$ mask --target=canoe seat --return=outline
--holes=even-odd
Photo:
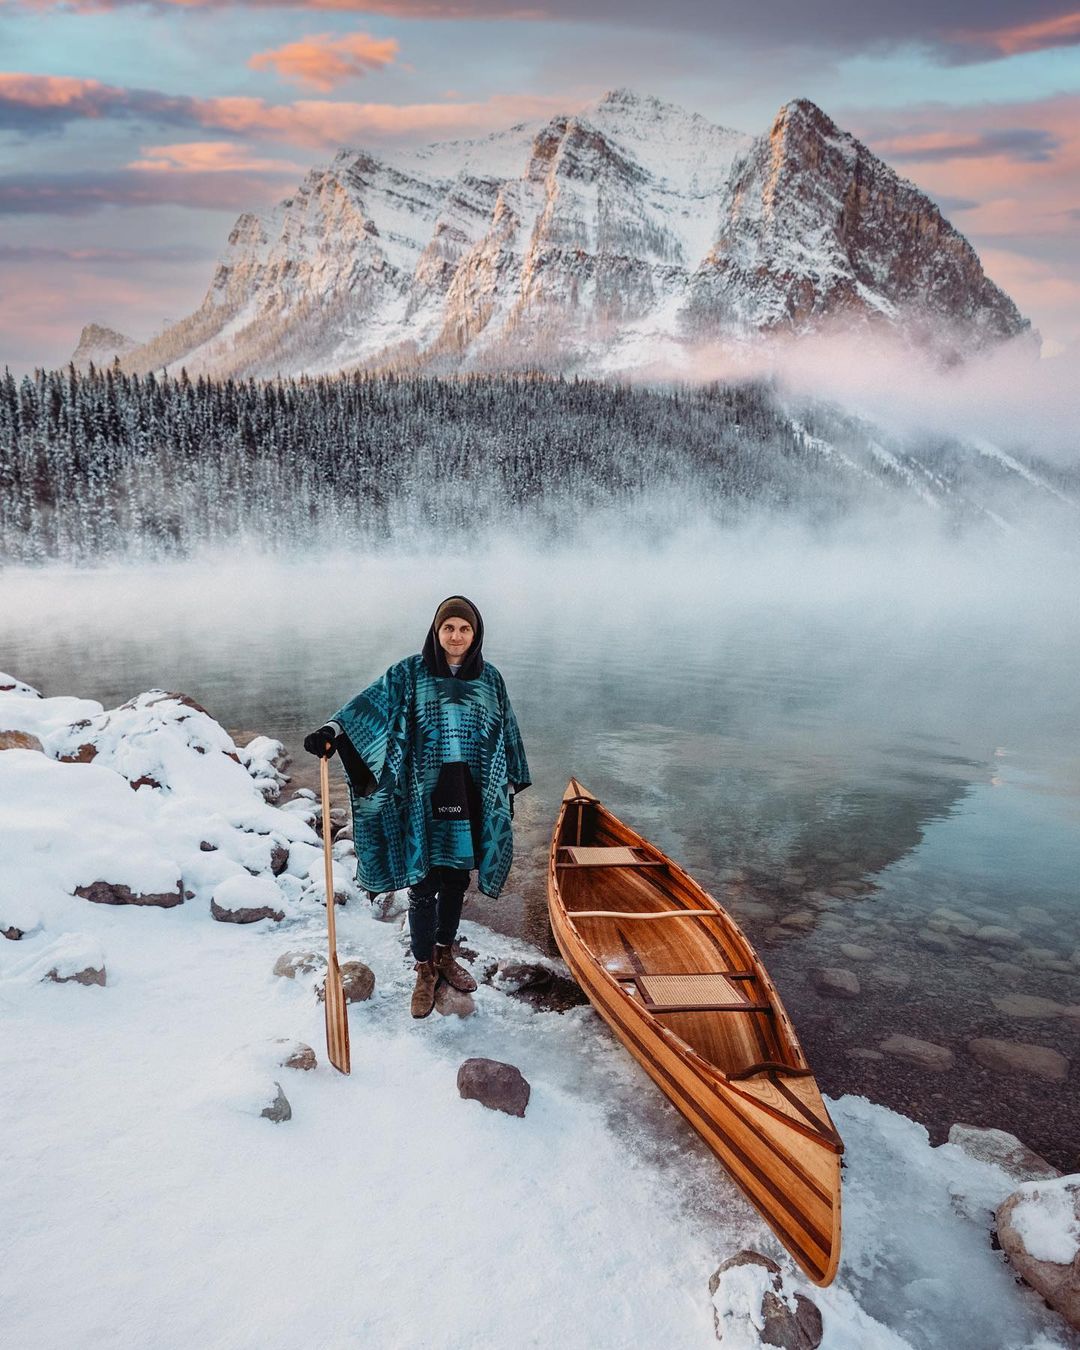
[[[634,983],[644,1005],[653,1013],[697,1011],[768,1012],[772,1010],[768,1003],[751,1002],[729,975],[718,973],[690,973],[686,974],[636,974]]]
[[[619,846],[585,846],[576,845],[563,847],[560,851],[564,858],[556,865],[562,867],[628,866],[635,867],[667,867],[665,862],[639,856],[639,851],[631,847]]]

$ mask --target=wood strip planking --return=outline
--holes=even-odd
[[[840,1249],[840,1141],[777,991],[746,936],[721,906],[676,864],[606,810],[577,780],[572,780],[554,832],[549,863],[549,910],[557,943],[572,972],[611,1029],[697,1131],[814,1282],[828,1284],[834,1277]],[[701,1010],[653,1009],[617,982],[627,960],[636,976],[720,976],[753,980],[755,985],[738,992],[769,1012],[717,1011],[713,1002]],[[555,865],[565,831],[580,828],[581,847],[624,847],[668,866],[651,868],[597,868],[591,878]],[[598,900],[625,919],[662,908],[673,916],[707,906],[721,922],[686,925],[623,923],[616,917],[576,914]],[[768,1060],[799,1075],[789,1086],[765,1065],[744,1081],[728,1081],[726,1074],[749,1068]]]

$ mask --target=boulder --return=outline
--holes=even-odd
[[[25,696],[39,698],[43,697],[39,691],[12,676],[5,673],[0,673],[0,693],[13,693]]]
[[[1008,928],[999,925],[989,924],[976,929],[973,935],[976,940],[989,945],[1005,947],[1023,947],[1023,941],[1019,934]]]
[[[291,1106],[279,1083],[275,1081],[273,1085],[276,1089],[276,1097],[261,1110],[260,1115],[276,1123],[289,1120],[292,1116]]]
[[[931,950],[951,953],[956,950],[956,944],[953,938],[949,935],[928,929],[924,929],[915,937],[919,944]]]
[[[1080,1176],[1072,1175],[1053,1180],[1032,1181],[1022,1185],[999,1206],[996,1216],[998,1241],[1016,1272],[1075,1328],[1080,1329]]]
[[[232,876],[216,886],[211,901],[211,915],[219,921],[241,924],[253,923],[265,919],[280,922],[284,917],[284,912],[280,907],[283,901],[283,895],[274,881],[266,876]]]
[[[473,997],[470,993],[457,990],[445,980],[440,980],[436,988],[435,997],[435,1010],[443,1015],[455,1015],[462,1018],[472,1015],[476,1010],[476,1005]]]
[[[390,922],[401,917],[407,911],[409,903],[407,891],[402,890],[377,894],[371,902],[372,908],[372,917],[381,922]]]
[[[273,968],[274,975],[292,979],[298,974],[309,974],[326,968],[327,960],[325,956],[309,951],[294,950],[282,954],[276,961]]]
[[[818,1350],[823,1336],[822,1315],[814,1302],[798,1292],[793,1297],[784,1290],[780,1267],[773,1261],[757,1252],[744,1249],[722,1263],[709,1279],[709,1290],[713,1301],[714,1321],[717,1338],[722,1344],[727,1340],[735,1347],[754,1345],[781,1347],[785,1350]]]
[[[345,1001],[351,1003],[366,1001],[372,996],[375,986],[375,977],[373,971],[360,960],[350,960],[340,964],[340,970]],[[316,1000],[321,1003],[325,1001],[325,977],[316,985]]]
[[[1012,994],[992,999],[995,1007],[1005,1015],[1016,1018],[1045,1018],[1060,1015],[1064,1010],[1063,1005],[1053,1000],[1034,995],[1024,994]]]
[[[972,1056],[984,1067],[996,1072],[1010,1072],[1027,1073],[1050,1081],[1061,1082],[1066,1078],[1069,1070],[1068,1058],[1051,1048],[1027,1043],[1007,1041],[993,1038],[974,1038],[968,1041],[967,1047]]]
[[[152,906],[166,908],[173,907],[183,902],[182,883],[178,880],[175,890],[163,893],[142,893],[134,892],[124,884],[99,880],[84,886],[75,887],[74,894],[95,903],[118,905]]]
[[[859,981],[854,972],[841,968],[816,968],[812,973],[812,979],[815,990],[820,996],[843,998],[856,998],[861,992]]]
[[[270,858],[270,870],[275,877],[281,875],[287,867],[289,859],[289,850],[285,845],[277,844],[272,848]]]
[[[91,965],[80,970],[69,973],[61,973],[59,969],[55,967],[47,971],[42,981],[51,981],[56,983],[75,982],[84,985],[106,986],[106,972],[103,964],[99,967]]]
[[[278,1066],[304,1071],[314,1070],[318,1064],[313,1048],[301,1041],[278,1038],[273,1042]]]
[[[530,1085],[515,1066],[485,1058],[470,1058],[463,1062],[458,1071],[457,1085],[460,1096],[465,1099],[478,1101],[486,1107],[524,1118],[531,1091]]]
[[[31,733],[19,731],[0,731],[0,751],[15,749],[25,749],[43,752],[43,746],[39,739]]]
[[[853,943],[842,943],[839,947],[839,953],[847,959],[860,962],[869,961],[875,959],[875,952],[870,948]]]
[[[527,988],[541,987],[550,983],[554,973],[551,969],[539,963],[508,960],[504,959],[499,961],[490,978],[492,985],[503,993],[515,993]]]
[[[916,1038],[898,1034],[894,1034],[879,1044],[883,1052],[922,1068],[938,1072],[950,1069],[955,1065],[955,1056],[953,1051],[943,1046]]]
[[[780,925],[784,928],[804,932],[813,928],[817,920],[815,912],[810,909],[800,909],[787,914],[780,919]]]
[[[1019,1183],[1035,1180],[1049,1180],[1059,1177],[1062,1173],[1025,1145],[1016,1136],[1001,1130],[956,1123],[949,1130],[948,1142],[977,1160],[995,1164],[1008,1174],[1014,1182]]]
[[[936,910],[928,921],[928,928],[939,933],[954,934],[965,937],[972,937],[978,929],[978,924],[968,916],[954,910],[946,908],[940,908]]]

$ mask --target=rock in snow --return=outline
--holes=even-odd
[[[211,902],[211,913],[218,921],[245,924],[271,919],[278,923],[285,917],[282,907],[282,893],[272,878],[264,876],[236,875],[228,879],[215,888]]]
[[[1035,1180],[1046,1180],[1058,1178],[1062,1174],[1013,1135],[1001,1130],[956,1123],[949,1129],[948,1142],[960,1148],[970,1156],[978,1160],[995,1164],[1008,1174],[1014,1182],[1020,1183]]]
[[[1027,1182],[1007,1198],[997,1210],[998,1238],[1011,1263],[1024,1280],[1033,1288],[1075,1328],[1080,1328],[1080,1176],[1072,1175],[1057,1179]]]
[[[374,991],[375,983],[375,975],[367,965],[358,960],[348,960],[341,963],[340,968],[344,996],[347,1003],[361,1002],[370,999]],[[316,1000],[321,1003],[325,1001],[325,979],[316,984]]]
[[[291,1106],[279,1083],[275,1082],[273,1085],[276,1090],[275,1098],[263,1108],[260,1115],[276,1123],[289,1120],[292,1116]]]
[[[461,1098],[480,1101],[484,1106],[524,1118],[531,1091],[530,1085],[515,1066],[486,1058],[478,1057],[465,1060],[458,1070],[457,1085]]]
[[[811,1300],[800,1293],[792,1295],[784,1290],[781,1269],[774,1261],[754,1251],[744,1249],[722,1263],[709,1279],[709,1292],[713,1299],[714,1320],[717,1339],[732,1350],[744,1350],[751,1346],[775,1346],[790,1350],[815,1350],[822,1343],[823,1323],[821,1312]]]

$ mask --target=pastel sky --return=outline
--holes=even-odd
[[[668,99],[729,127],[765,132],[781,103],[807,96],[928,193],[977,248],[990,276],[1008,291],[1041,332],[1048,357],[1080,347],[1080,0],[827,0],[811,7],[800,0],[665,0],[265,0],[0,0],[0,362],[19,372],[68,360],[85,322],[105,323],[141,341],[198,306],[237,213],[269,206],[342,145],[378,147],[486,133],[520,120],[574,111],[620,85]]]

